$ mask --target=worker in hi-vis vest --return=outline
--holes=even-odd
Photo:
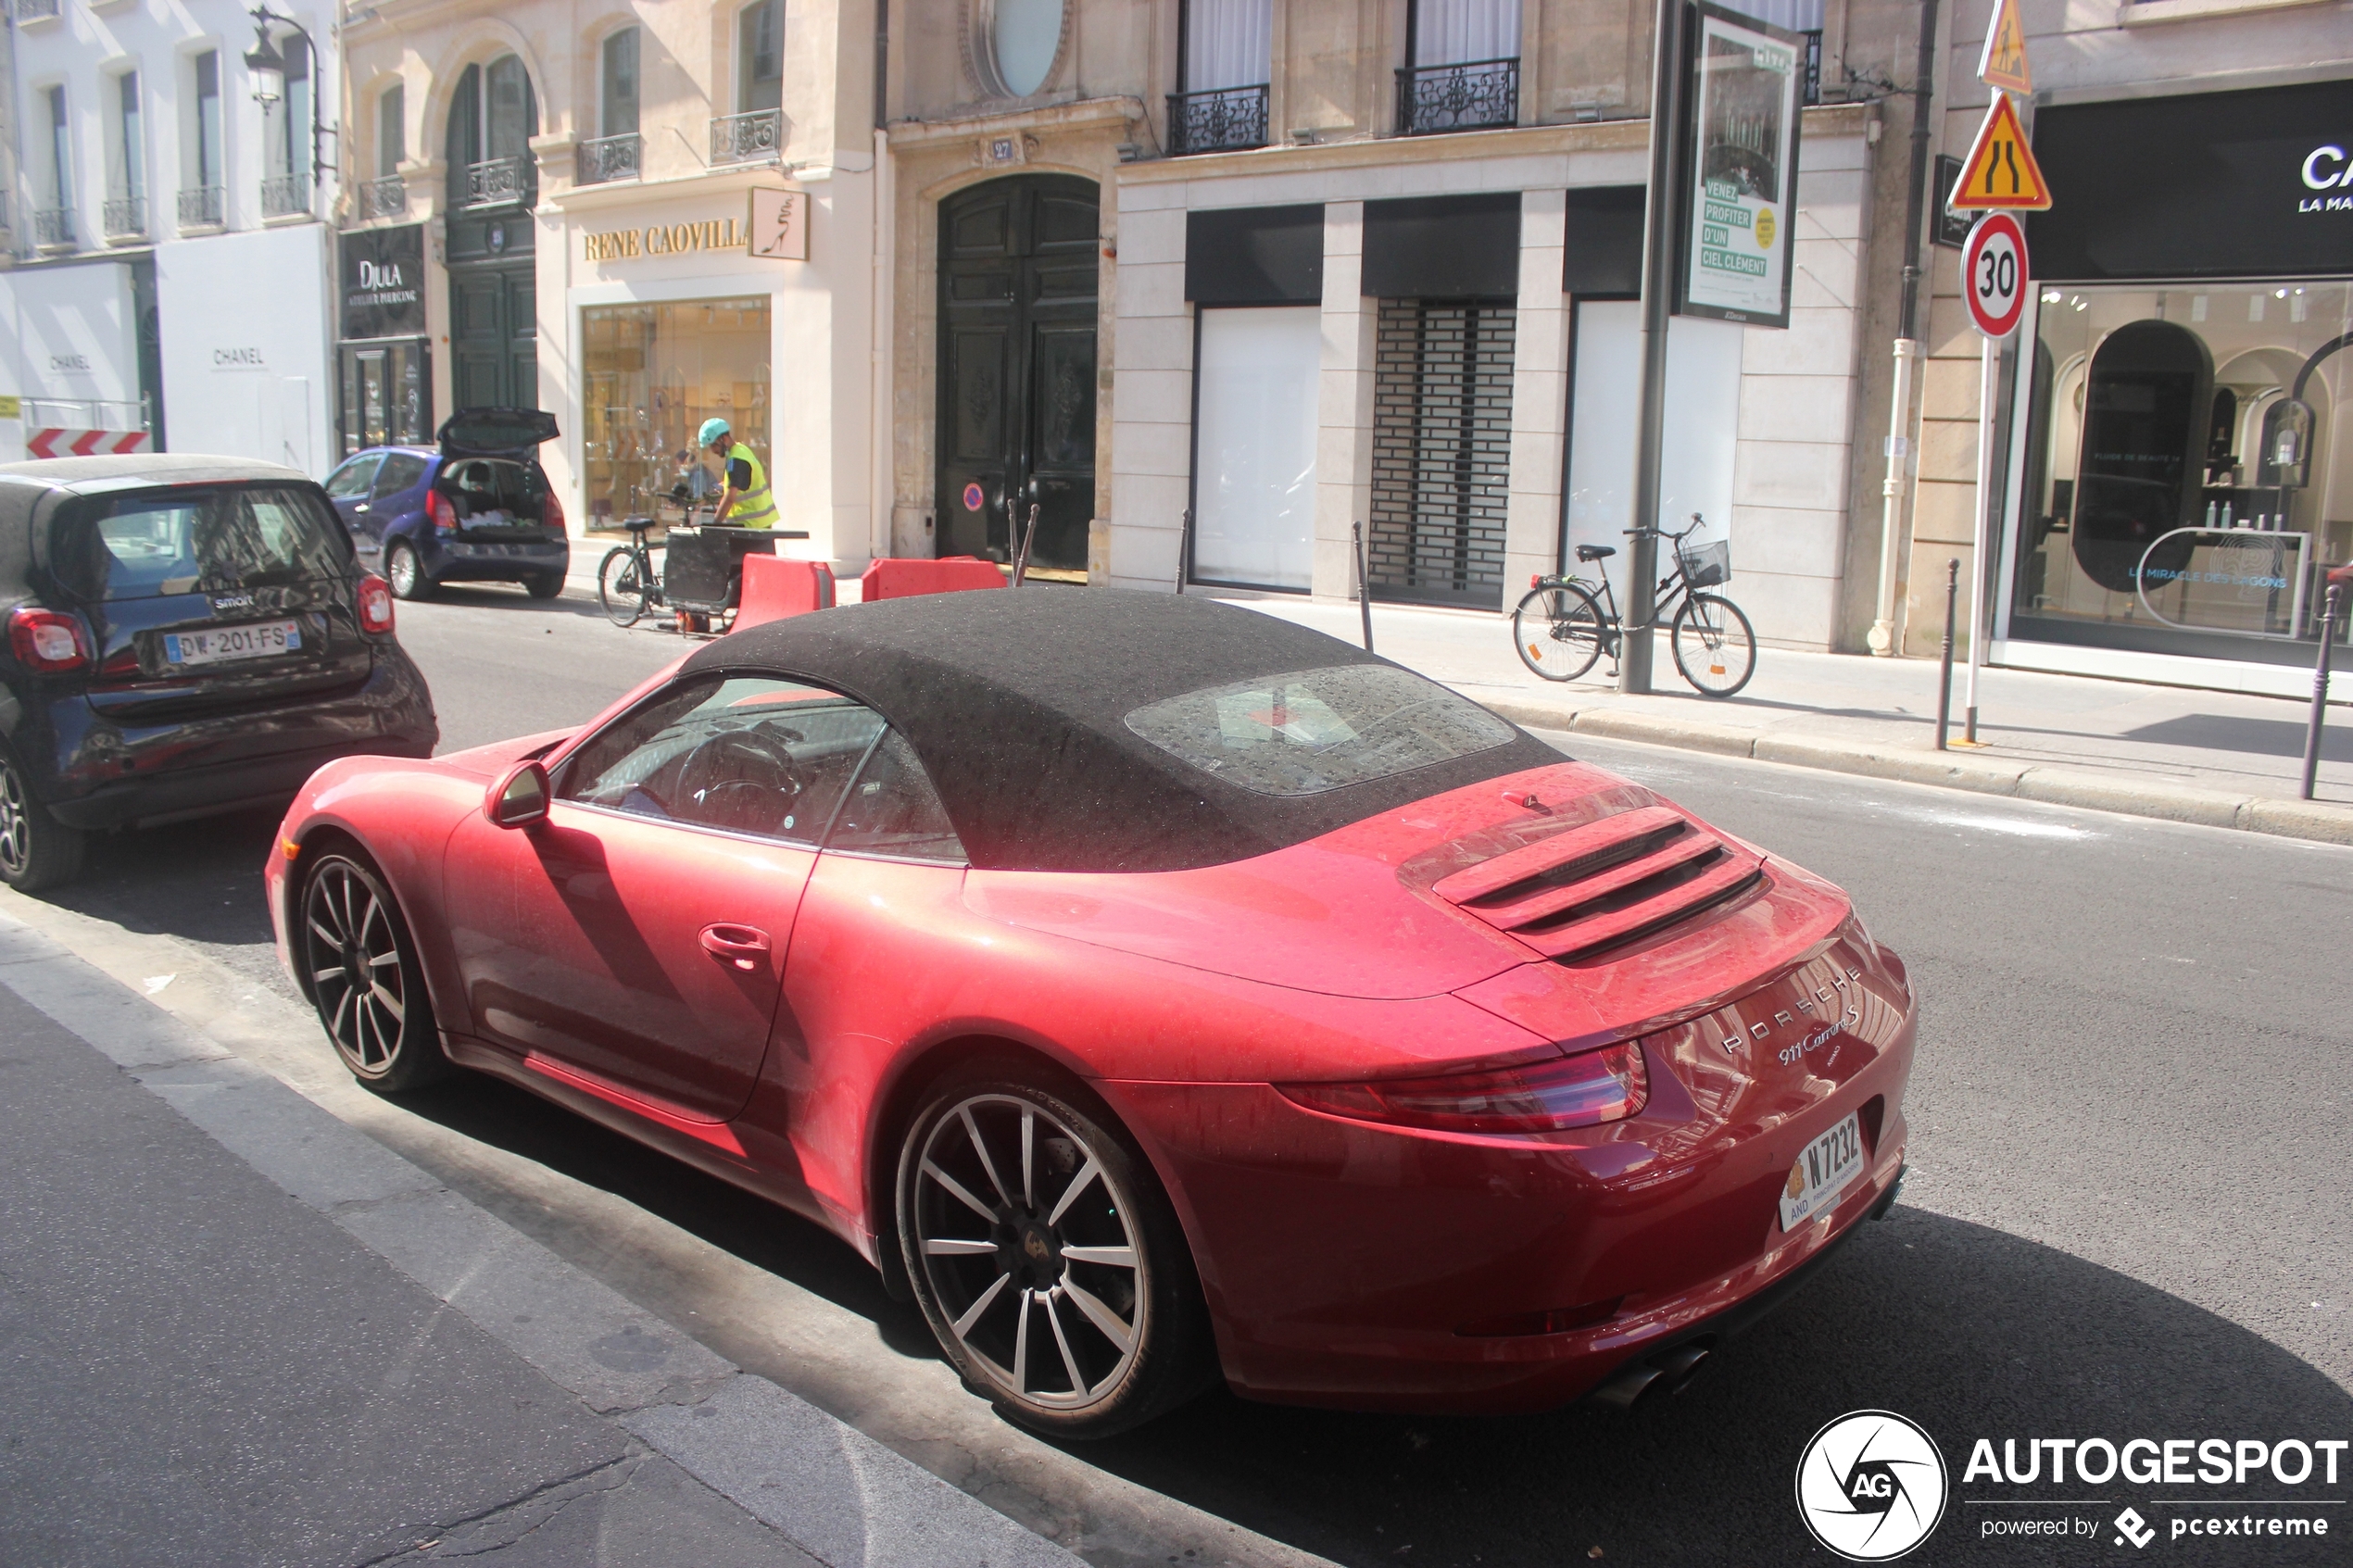
[[[714,418],[705,420],[698,432],[698,444],[719,460],[725,485],[712,524],[758,529],[772,529],[779,519],[765,470],[749,447],[734,438],[727,421]]]

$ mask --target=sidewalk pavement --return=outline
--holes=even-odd
[[[1705,699],[1682,683],[1663,638],[1657,643],[1653,696],[1621,696],[1606,659],[1581,683],[1553,684],[1529,673],[1512,649],[1507,618],[1497,613],[1375,605],[1375,651],[1457,689],[1521,724],[2122,812],[2353,845],[2353,707],[2331,705],[2315,802],[2297,799],[2309,702],[1994,668],[1980,672],[1980,748],[1933,750],[1939,662],[1760,649],[1755,679],[1734,698]],[[1229,600],[1356,643],[1362,635],[1355,604],[1238,596]],[[1960,737],[1965,672],[1955,669],[1952,737]]]
[[[513,1565],[761,1568],[1075,1568],[1079,1559],[774,1384],[740,1369],[542,1248],[352,1126],[19,922],[0,918],[0,1562],[391,1564],[486,1556]]]

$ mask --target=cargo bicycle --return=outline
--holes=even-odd
[[[1654,536],[1670,543],[1674,565],[1655,589],[1654,620],[1636,633],[1667,621],[1674,664],[1684,678],[1704,696],[1724,698],[1742,691],[1755,671],[1756,644],[1748,618],[1730,599],[1710,591],[1730,580],[1729,543],[1687,544],[1706,524],[1695,512],[1690,526],[1677,533],[1659,529],[1626,530],[1629,537]],[[1538,575],[1511,614],[1514,644],[1524,665],[1540,677],[1557,682],[1574,681],[1591,670],[1604,652],[1618,661],[1626,631],[1605,572],[1597,584],[1573,575]],[[1617,554],[1615,546],[1580,545],[1574,550],[1579,562],[1589,565]]]

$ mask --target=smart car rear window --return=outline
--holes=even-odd
[[[1384,665],[1362,664],[1309,670],[1204,688],[1132,709],[1123,721],[1133,734],[1230,784],[1265,796],[1307,796],[1389,777],[1504,746],[1516,738],[1513,726],[1473,703],[1408,671]]]
[[[208,486],[101,499],[87,510],[79,507],[62,522],[56,559],[59,574],[78,596],[88,600],[116,600],[202,592],[230,592],[339,576],[348,568],[348,548],[342,527],[313,494],[281,486]]]

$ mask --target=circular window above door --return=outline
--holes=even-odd
[[[975,62],[986,89],[1007,97],[1028,97],[1040,90],[1050,76],[1060,51],[1065,22],[1066,0],[976,0],[974,16]]]

